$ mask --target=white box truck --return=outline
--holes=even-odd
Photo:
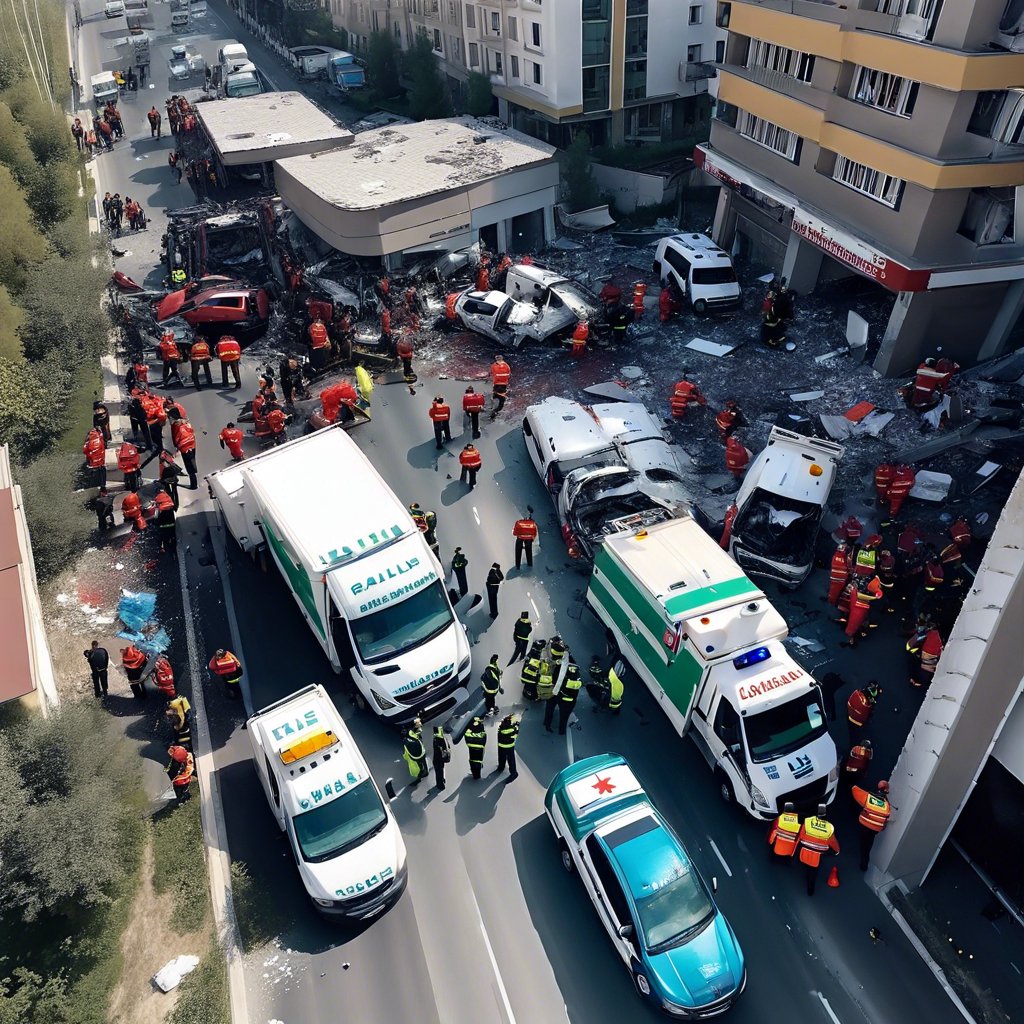
[[[326,917],[341,919],[366,919],[383,911],[399,898],[407,883],[406,850],[397,821],[375,783],[363,757],[324,687],[311,685],[255,713],[246,723],[256,770],[278,827],[287,835],[303,885],[318,910]]]
[[[782,642],[788,632],[787,624],[768,599],[688,514],[631,535],[609,535],[598,547],[586,599],[620,650],[681,736],[688,732],[713,770],[724,799],[734,800],[755,818],[772,819],[788,800],[805,809],[833,799],[838,781],[837,749],[827,729],[823,698],[816,680],[789,655]]]
[[[406,509],[340,425],[321,429],[207,476],[209,487],[227,529],[245,552],[269,553],[335,672],[349,676],[369,708],[396,726],[418,716],[426,720],[445,716],[467,698],[471,659],[466,630],[456,617],[444,583],[444,571]]]

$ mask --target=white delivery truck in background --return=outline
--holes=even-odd
[[[256,66],[251,63],[246,63],[228,75],[224,81],[224,93],[227,98],[239,98],[247,96],[260,95],[263,91],[262,84]]]
[[[406,848],[394,815],[381,795],[362,756],[326,690],[321,685],[311,685],[255,713],[247,723],[255,767],[278,827],[287,835],[303,885],[319,911],[327,917],[364,919],[382,912],[399,898],[407,883]]]
[[[804,810],[833,800],[838,780],[837,750],[827,728],[823,697],[815,679],[791,657],[782,642],[789,632],[785,621],[760,590],[688,514],[631,535],[611,534],[598,546],[586,599],[623,655],[650,690],[680,736],[688,732],[712,768],[724,799],[734,800],[755,818],[772,819],[788,800]]]
[[[444,583],[444,571],[406,509],[340,425],[321,429],[207,476],[209,487],[228,531],[246,552],[268,552],[335,671],[350,677],[370,710],[396,725],[445,716],[466,699],[472,661],[465,629],[456,617]]]
[[[119,87],[111,71],[103,71],[90,76],[90,85],[94,103],[97,108],[101,108],[111,101],[116,103],[119,98]]]

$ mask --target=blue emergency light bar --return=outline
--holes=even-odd
[[[770,650],[766,647],[758,647],[739,656],[733,660],[734,667],[739,670],[764,661],[770,658]]]

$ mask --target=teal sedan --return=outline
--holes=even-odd
[[[678,837],[652,803],[626,760],[617,754],[604,754],[573,763],[555,776],[545,795],[545,809],[558,840],[564,868],[577,872],[613,944],[630,971],[638,992],[670,1015],[686,1020],[703,1020],[727,1012],[746,985],[745,959],[733,930],[718,909],[712,895]]]

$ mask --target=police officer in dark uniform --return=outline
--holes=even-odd
[[[475,716],[464,735],[464,741],[468,749],[471,777],[477,780],[481,778],[481,771],[487,739],[487,735],[482,720],[479,716]]]
[[[559,694],[559,735],[565,734],[569,718],[575,707],[582,684],[579,667],[574,661],[570,661]]]
[[[518,776],[515,751],[516,742],[519,730],[519,722],[516,716],[510,712],[501,722],[498,729],[498,758],[497,773],[502,773],[507,763],[509,770],[509,777],[506,781],[514,781]]]
[[[514,661],[525,659],[533,627],[528,611],[523,611],[515,624],[513,632],[514,651],[508,663],[510,666]]]
[[[461,547],[456,547],[451,562],[451,568],[457,580],[459,596],[464,598],[469,590],[467,576],[468,559],[463,552]]]
[[[438,725],[433,728],[433,741],[432,760],[435,779],[435,787],[439,790],[445,790],[445,765],[451,761],[451,749],[442,726]]]
[[[496,653],[491,658],[482,675],[481,679],[485,705],[485,715],[492,716],[497,714],[497,698],[501,690],[501,681],[502,671],[499,666],[499,657]]]
[[[500,584],[504,579],[504,575],[498,562],[493,563],[486,579],[486,588],[489,605],[489,613],[492,620],[497,618],[498,614],[498,593]]]

